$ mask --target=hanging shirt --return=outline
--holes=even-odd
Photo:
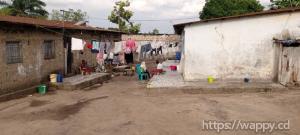
[[[126,41],[126,48],[128,48],[132,51],[135,51],[136,47],[136,43],[135,40],[130,39]]]

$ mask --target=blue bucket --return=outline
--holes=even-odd
[[[62,83],[63,81],[63,75],[61,74],[57,74],[57,81],[58,83]]]
[[[181,52],[176,52],[176,60],[181,60]]]

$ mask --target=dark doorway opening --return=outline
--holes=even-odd
[[[72,72],[73,57],[72,48],[72,42],[71,44],[72,40],[71,37],[66,37],[65,35],[64,40],[64,47],[66,50],[66,63],[65,67],[66,65],[66,71],[67,69],[66,73],[68,74],[71,74]]]

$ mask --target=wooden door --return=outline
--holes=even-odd
[[[287,86],[298,86],[300,83],[300,73],[299,75],[300,67],[300,47],[282,47],[281,50],[280,62],[279,77],[279,82],[284,85]]]

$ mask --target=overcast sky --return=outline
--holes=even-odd
[[[205,3],[204,0],[131,0],[131,5],[130,9],[134,12],[133,20],[137,20],[137,23],[141,23],[142,27],[141,31],[145,33],[145,32],[149,32],[156,28],[162,33],[173,33],[173,29],[172,25],[175,23],[178,23],[197,20],[199,11],[201,11]],[[89,17],[89,23],[92,25],[102,27],[117,27],[115,25],[106,20],[112,9],[114,4],[118,0],[42,0],[47,3],[47,9],[50,13],[54,9],[58,10],[63,9],[67,10],[68,8],[79,9],[87,12]],[[268,5],[270,0],[260,0],[263,5]],[[141,20],[153,20],[151,21],[139,21]],[[159,21],[152,21],[154,20],[161,20]]]

